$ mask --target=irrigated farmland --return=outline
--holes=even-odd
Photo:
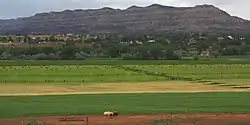
[[[0,82],[3,83],[99,83],[122,82],[139,82],[152,81],[165,80],[165,78],[160,76],[157,77],[153,76],[145,76],[145,74],[136,72],[128,71],[122,69],[118,69],[111,66],[106,65],[104,66],[95,65],[81,66],[82,65],[76,66],[78,65],[72,66],[73,65],[69,66],[10,66],[0,67]]]
[[[228,112],[237,114],[238,113],[250,113],[250,101],[248,98],[250,95],[250,93],[150,93],[136,94],[132,93],[128,94],[124,94],[96,94],[76,95],[54,96],[32,96],[10,97],[0,97],[0,108],[1,112],[0,117],[11,117],[34,116],[39,116],[62,115],[100,115],[103,111],[112,109],[120,111],[124,115],[135,115],[165,113],[172,113],[176,114],[181,113],[224,113]]]
[[[151,64],[153,62],[139,62],[126,64],[116,63],[91,65],[80,64],[75,62],[71,64],[63,65],[62,62],[53,62],[53,65],[41,65],[32,61],[32,64],[24,65],[13,62],[10,65],[6,64],[0,67],[0,117],[5,118],[5,117],[40,116],[63,115],[86,115],[95,119],[104,120],[99,123],[119,123],[116,121],[133,118],[126,115],[160,114],[181,113],[197,113],[202,114],[211,113],[222,114],[226,113],[235,114],[249,113],[249,102],[248,100],[250,89],[250,65],[237,63],[233,64],[205,64],[175,63]],[[118,110],[123,115],[112,122],[94,115],[100,115],[107,110]],[[10,122],[17,119],[0,119],[0,123],[8,125],[15,125]],[[149,120],[155,120],[161,116]],[[246,119],[250,117],[246,116]]]
[[[140,72],[153,73],[158,74],[164,76],[186,78],[190,78],[196,80],[200,80],[200,79],[204,80],[208,79],[212,80],[219,79],[250,79],[250,65],[248,64],[198,64],[196,65],[130,65],[122,66],[122,68],[126,69],[129,71],[136,71]]]
[[[205,80],[228,79],[250,79],[250,65],[246,64],[226,64],[228,65],[218,64],[211,65],[205,64],[199,64],[195,65],[86,65],[50,66],[4,66],[0,67],[0,82],[3,83],[99,83],[122,82],[145,82],[152,81],[179,80],[187,79],[198,80]]]

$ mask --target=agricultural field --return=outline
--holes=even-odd
[[[100,123],[104,124],[102,120],[106,121],[110,124],[113,124],[117,122],[117,120],[121,120],[125,123],[132,122],[128,119],[132,119],[136,120],[136,116],[140,118],[141,114],[150,118],[151,114],[156,119],[164,117],[166,113],[176,115],[181,114],[184,116],[190,116],[192,119],[192,114],[200,114],[207,115],[225,113],[233,113],[229,115],[225,115],[224,120],[234,114],[244,114],[246,115],[235,116],[235,120],[242,117],[249,121],[249,116],[244,113],[246,113],[250,113],[250,105],[249,99],[250,93],[226,93],[163,93],[125,94],[92,94],[80,95],[48,96],[32,96],[10,97],[0,97],[0,103],[1,117],[11,117],[15,118],[41,116],[61,116],[72,115],[84,116],[88,115],[91,119],[93,114],[93,118],[98,118]],[[109,109],[118,110],[122,116],[115,119],[109,121],[101,116],[102,112]],[[0,119],[0,123],[4,123],[7,124],[19,119]],[[89,123],[98,123],[98,121],[91,120]],[[218,117],[213,116],[209,116],[215,119]],[[207,121],[207,125],[212,122]],[[53,118],[46,117],[48,120]],[[157,118],[155,114],[159,116]],[[201,120],[205,120],[202,117]],[[124,121],[127,118],[127,122]],[[14,122],[17,123],[18,121]]]
[[[196,119],[202,117],[200,120],[206,120],[203,122],[212,122],[206,118],[215,119],[214,125],[221,125],[218,121],[224,121],[229,118],[236,123],[245,121],[249,123],[250,113],[250,104],[249,100],[250,92],[250,63],[234,61],[225,63],[221,61],[199,61],[195,62],[157,61],[129,61],[125,62],[114,60],[97,61],[92,60],[87,62],[67,61],[33,61],[16,62],[14,61],[0,61],[0,101],[0,124],[11,125],[15,125],[20,122],[20,117],[38,117],[53,121],[51,116],[57,117],[70,115],[89,116],[90,120],[94,124],[130,124],[125,121],[150,122],[151,125],[155,124],[159,125],[163,124],[162,117],[168,116],[173,113],[178,117],[183,119]],[[122,115],[112,120],[104,119],[101,115],[105,110],[118,110]],[[229,113],[226,117],[223,115]],[[93,122],[96,120],[100,122]]]
[[[135,72],[128,71],[116,68],[112,66],[104,65],[98,66],[100,65],[89,65],[85,66],[77,65],[71,66],[73,65],[67,66],[68,65],[64,66],[8,66],[0,67],[0,82],[3,83],[101,83],[120,82],[139,81],[137,82],[144,81],[142,82],[151,81],[165,80],[165,78],[160,76],[159,77],[151,76],[145,76],[144,74]]]
[[[49,66],[51,65],[43,66],[0,66],[0,83],[101,83],[124,82],[144,82],[155,81],[178,80],[207,80],[230,79],[250,79],[250,64],[207,64],[187,65],[180,64],[182,65],[57,65]]]
[[[188,65],[183,64],[179,65],[133,65],[129,65],[123,66],[123,68],[127,68],[129,70],[135,70],[154,73],[172,77],[189,78],[196,80],[207,80],[226,79],[249,79],[250,77],[250,65],[248,64],[206,64]]]

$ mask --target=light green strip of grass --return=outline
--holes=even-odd
[[[113,59],[109,60],[66,60],[34,60],[36,61],[30,60],[0,60],[0,65],[3,66],[17,66],[28,65],[32,66],[49,65],[153,65],[172,64],[191,64],[189,65],[198,64],[250,64],[250,61],[233,61],[225,59],[211,60],[179,60],[181,61],[175,60],[111,60]]]
[[[85,66],[87,65],[81,66],[78,65],[74,66],[4,66],[0,67],[0,83],[100,83],[123,82],[135,82],[158,81],[162,81],[166,80],[166,78],[161,76],[149,76],[142,73],[138,73],[115,68],[105,65],[106,66],[89,65]]]
[[[168,76],[179,77],[185,78],[202,79],[249,79],[250,77],[250,65],[248,64],[244,64],[240,65],[236,64],[237,65],[230,64],[232,65],[219,64],[209,65],[204,64],[200,65],[127,65],[122,67],[124,67],[141,70],[144,71],[155,73],[155,72],[162,73],[163,73]]]
[[[190,113],[224,113],[228,112],[237,113],[250,113],[250,93],[156,93],[152,94],[110,94],[88,95],[78,95],[56,96],[30,96],[8,97],[0,97],[0,117],[10,117],[33,116],[63,115],[93,115],[97,114],[101,115],[104,111],[109,110],[116,110],[123,114],[143,114],[166,113],[186,113],[187,110],[189,114]]]

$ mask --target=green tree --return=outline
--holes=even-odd
[[[11,47],[9,48],[8,49],[8,50],[12,56],[17,57],[22,55],[25,54],[26,50],[26,48],[20,47],[14,47],[16,48]]]
[[[4,60],[8,60],[12,58],[11,54],[6,52],[3,52],[0,57],[0,59]]]
[[[94,48],[90,46],[84,46],[80,48],[80,51],[85,53],[88,54],[93,54]]]
[[[150,56],[152,59],[156,59],[155,60],[164,58],[164,46],[162,44],[158,43],[154,43],[150,45],[149,46],[149,50]]]
[[[25,50],[25,54],[28,55],[35,55],[39,53],[40,53],[40,51],[39,47],[29,47]]]
[[[9,41],[12,42],[14,41],[12,37],[10,37],[12,36],[8,37],[8,43]]]
[[[241,53],[240,48],[239,50],[238,46],[227,46],[227,47],[223,49],[222,54],[225,55],[240,55]]]
[[[174,60],[175,59],[179,60],[182,59],[183,54],[181,50],[175,50],[173,53]]]
[[[108,55],[113,58],[115,58],[121,55],[120,54],[119,46],[118,46],[114,44],[112,45],[110,45],[107,49]]]
[[[139,45],[141,46],[136,47],[136,51],[135,52],[137,59],[140,59],[145,60],[150,59],[150,56],[148,47],[144,45]]]
[[[25,36],[24,38],[24,42],[27,43],[28,43],[32,40],[31,39],[29,36]]]
[[[0,55],[7,50],[6,49],[5,47],[0,47]]]
[[[58,50],[57,48],[53,47],[41,47],[40,49],[42,50],[40,51],[46,54],[56,53]]]
[[[49,38],[49,41],[54,42],[58,41],[57,40],[55,36],[53,35],[52,34]]]
[[[63,48],[62,47],[60,55],[63,60],[70,60],[75,59],[75,55],[77,52],[77,48],[74,46],[67,46]]]
[[[85,57],[83,53],[76,53],[75,55],[75,59],[78,60],[85,60]]]
[[[175,60],[178,58],[174,57],[174,55],[173,54],[175,49],[174,46],[169,46],[164,49],[165,59],[170,60]]]

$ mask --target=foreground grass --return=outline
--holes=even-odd
[[[250,93],[160,93],[156,93],[154,94],[111,94],[89,95],[78,95],[56,96],[38,96],[0,97],[0,117],[10,117],[33,116],[62,115],[68,115],[72,114],[77,115],[86,115],[97,114],[101,115],[103,111],[110,110],[118,110],[122,114],[142,114],[165,113],[171,113],[169,112],[178,113],[224,113],[228,112],[235,113],[250,113],[250,103],[249,96],[250,98]]]

